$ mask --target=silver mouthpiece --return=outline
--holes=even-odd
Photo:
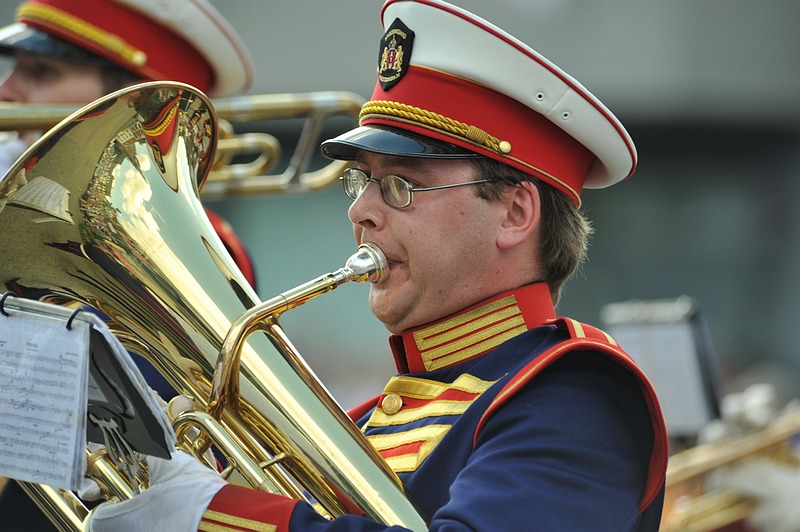
[[[360,283],[366,282],[375,283],[379,283],[388,277],[389,271],[386,257],[380,248],[374,244],[370,243],[366,243],[359,246],[358,251],[348,259],[345,265],[345,269],[349,271],[348,276],[351,280]]]

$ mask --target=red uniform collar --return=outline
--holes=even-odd
[[[453,365],[489,352],[505,341],[530,329],[543,325],[545,321],[556,317],[548,286],[544,283],[535,283],[502,293],[440,320],[406,331],[400,335],[392,335],[389,340],[398,371],[402,373],[415,373],[429,371]]]

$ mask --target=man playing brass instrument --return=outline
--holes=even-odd
[[[591,227],[579,211],[582,187],[602,188],[629,177],[636,165],[636,152],[627,132],[607,108],[568,75],[512,36],[467,12],[438,0],[387,0],[382,12],[385,33],[379,55],[379,78],[371,100],[363,108],[360,127],[322,144],[326,157],[354,161],[342,178],[346,194],[354,200],[349,211],[357,243],[373,243],[385,251],[390,271],[387,279],[370,287],[370,309],[387,327],[398,371],[380,395],[350,413],[395,472],[431,530],[658,530],[667,458],[665,430],[656,397],[645,376],[611,338],[594,327],[556,316],[554,309],[563,285],[583,260]],[[386,527],[355,514],[327,520],[303,502],[230,484],[178,451],[170,461],[150,459],[152,486],[133,500],[97,507],[86,523],[89,530],[378,530]]]

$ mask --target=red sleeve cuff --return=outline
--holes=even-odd
[[[214,497],[202,517],[201,524],[201,529],[215,529],[208,526],[222,527],[226,530],[235,530],[248,531],[264,529],[264,525],[270,525],[275,528],[267,528],[277,532],[289,530],[289,522],[293,511],[296,505],[300,501],[269,493],[229,484],[221,489]]]

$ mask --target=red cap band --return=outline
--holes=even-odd
[[[199,51],[173,31],[159,24],[152,19],[123,5],[105,0],[31,0],[18,8],[18,20],[27,25],[43,30],[95,53],[148,80],[174,80],[192,85],[203,91],[208,91],[213,82],[213,73],[210,65]]]
[[[561,190],[578,203],[585,176],[596,157],[592,152],[544,116],[520,102],[501,93],[465,79],[442,72],[410,65],[402,80],[387,91],[378,83],[362,115],[361,125],[390,125],[457,145],[533,174]]]

